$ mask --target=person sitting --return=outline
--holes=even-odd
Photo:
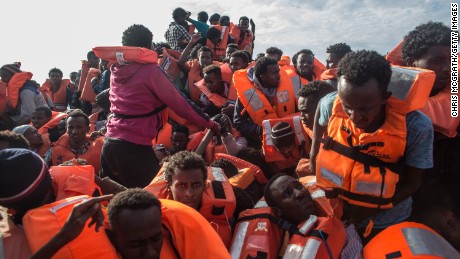
[[[67,117],[66,113],[55,112],[51,111],[48,107],[39,107],[33,112],[31,122],[32,124],[44,138],[48,138],[49,142],[53,143],[59,139],[63,135],[59,133],[58,126],[61,120]]]
[[[21,134],[16,133],[8,130],[3,130],[5,131],[0,131],[0,150],[2,150],[10,148],[17,148],[26,149],[30,150],[31,148],[29,143],[27,139]]]
[[[339,61],[348,53],[352,51],[350,46],[345,43],[338,43],[328,47],[325,52],[329,55],[328,56],[326,60],[326,66],[327,70],[324,71],[321,75],[320,79],[326,81],[336,88],[337,88],[337,76],[336,74]]]
[[[69,79],[63,79],[63,74],[61,70],[57,68],[52,68],[48,74],[49,78],[45,82],[39,89],[44,96],[45,100],[49,101],[49,107],[52,107],[55,111],[62,112],[66,111],[67,107],[70,103],[72,98],[73,85]]]
[[[237,71],[238,70],[245,69],[248,67],[249,63],[249,58],[246,52],[242,51],[235,51],[230,55],[229,64],[230,68],[231,68],[233,73]]]
[[[30,149],[38,154],[42,157],[44,156],[49,149],[51,145],[51,144],[48,138],[44,137],[40,134],[39,134],[37,130],[34,126],[28,125],[22,125],[15,127],[12,131],[12,132],[23,135],[26,140],[27,140],[30,146]]]
[[[202,92],[200,96],[200,105],[205,113],[212,117],[220,113],[222,109],[228,106],[234,107],[234,103],[228,99],[230,88],[230,84],[222,80],[222,75],[220,67],[215,65],[209,65],[203,69],[203,80],[196,83],[196,87]],[[227,109],[228,113],[226,115],[232,118],[233,116],[233,109],[229,108],[231,109]]]
[[[103,137],[99,137],[92,141],[87,134],[89,134],[89,120],[87,115],[80,110],[76,109],[69,113],[66,123],[67,130],[65,134],[59,138],[59,139],[50,149],[45,155],[45,159],[49,166],[55,165],[59,165],[66,161],[76,158],[81,158],[87,160],[89,164],[95,168],[96,173],[98,173],[101,166],[101,151],[104,140]]]

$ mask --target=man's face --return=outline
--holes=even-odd
[[[249,21],[244,19],[239,21],[239,26],[241,31],[247,31],[249,27]]]
[[[52,117],[47,117],[44,111],[36,111],[32,113],[32,116],[31,121],[33,125],[36,129],[39,129],[48,122],[51,118]]]
[[[205,183],[201,169],[191,169],[187,170],[175,169],[172,179],[171,184],[168,186],[170,190],[174,200],[182,203],[197,210],[199,210],[201,203],[202,196],[205,188]]]
[[[314,67],[314,58],[311,54],[300,53],[297,58],[297,62],[296,66],[300,76],[304,77],[305,78],[309,77],[313,73]]]
[[[281,216],[290,222],[297,225],[308,219],[312,215],[316,213],[315,205],[308,190],[297,180],[290,176],[285,175],[278,178],[271,184],[270,189],[272,193],[274,201],[281,214]]]
[[[248,64],[244,62],[243,62],[242,58],[238,57],[231,57],[229,61],[229,65],[233,72],[237,71],[238,70],[247,68]]]
[[[338,95],[341,100],[343,109],[353,123],[357,128],[365,130],[367,132],[371,131],[372,132],[382,125],[375,125],[378,123],[388,97],[384,97],[378,86],[376,79],[372,78],[361,86],[354,86],[347,81],[341,76],[338,81]]]
[[[171,152],[172,154],[177,153],[177,152],[186,150],[186,149],[189,139],[184,132],[173,132],[171,138],[172,148]]]
[[[73,82],[75,82],[77,78],[78,74],[74,72],[70,74],[70,80]]]
[[[146,258],[160,258],[160,253],[163,242],[162,229],[162,220],[160,210],[157,206],[144,209],[124,209],[119,212],[119,219],[118,226],[112,226],[113,237],[112,241],[123,259]]]
[[[314,118],[318,102],[314,100],[314,98],[310,96],[306,97],[299,97],[298,102],[298,110],[300,110],[302,123],[310,129],[313,130]]]
[[[338,64],[338,63],[340,60],[340,59],[336,54],[332,53],[327,53],[328,55],[326,61],[326,68],[328,69],[332,69],[337,68]]]
[[[39,146],[43,144],[43,140],[41,135],[38,132],[36,128],[31,127],[24,133],[24,137],[27,139],[31,146],[35,147]]]
[[[208,51],[200,51],[198,54],[198,60],[201,67],[203,68],[211,64],[212,62],[212,53]]]
[[[57,72],[52,72],[49,77],[49,79],[52,85],[60,85],[62,78],[61,74]]]
[[[229,58],[230,58],[231,54],[239,49],[236,48],[231,46],[229,47],[227,47],[226,50],[226,57]]]
[[[70,141],[71,145],[74,144],[78,144],[83,143],[86,139],[86,135],[89,131],[89,127],[86,123],[85,118],[81,116],[77,117],[69,117],[67,121],[67,132],[70,138]]]
[[[99,61],[100,61],[98,57],[96,55],[92,54],[90,54],[88,61],[91,68],[99,68]]]
[[[276,147],[279,152],[286,158],[288,158],[292,156],[292,152],[293,152],[295,146],[293,145],[288,145],[290,146],[280,147],[281,148]]]
[[[434,83],[432,91],[432,95],[435,94],[449,85],[450,85],[450,50],[449,46],[434,46],[429,48],[427,52],[422,57],[418,59],[413,62],[413,66],[420,68],[428,69],[434,71],[436,75],[435,83]]]
[[[271,65],[268,65],[266,72],[264,74],[260,75],[261,81],[262,86],[266,88],[276,88],[279,86],[280,82],[280,70],[279,65],[275,64]]]
[[[211,93],[217,93],[219,94],[222,90],[222,85],[223,85],[221,76],[217,75],[214,73],[207,73],[205,74],[204,75],[204,79],[205,85]]]
[[[13,75],[13,74],[6,71],[0,70],[0,74],[1,80],[2,81],[6,83],[8,83],[11,79]]]

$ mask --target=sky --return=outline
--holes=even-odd
[[[253,19],[256,25],[255,53],[264,52],[268,47],[275,46],[281,49],[287,55],[291,56],[301,49],[311,49],[319,60],[325,63],[326,55],[326,48],[330,45],[341,42],[349,44],[353,50],[364,49],[373,49],[384,55],[396,45],[407,33],[418,25],[430,21],[438,21],[450,26],[450,1],[444,0],[273,0],[247,0],[209,1],[200,0],[184,1],[169,0],[165,1],[139,0],[124,1],[88,0],[69,1],[65,0],[25,0],[21,1],[4,1],[0,7],[0,22],[2,30],[0,41],[0,65],[21,61],[23,70],[32,72],[36,81],[42,84],[48,76],[48,71],[55,66],[64,71],[64,78],[68,78],[69,73],[81,69],[81,60],[86,58],[86,52],[97,46],[112,46],[121,45],[122,32],[133,23],[142,24],[152,31],[155,42],[165,41],[164,34],[172,20],[172,11],[177,7],[181,7],[192,13],[191,18],[196,19],[197,12],[206,11],[209,15],[216,13],[229,16],[232,22],[237,23],[240,16],[246,16]]]

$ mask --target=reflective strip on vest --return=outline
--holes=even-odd
[[[343,187],[343,177],[325,168],[321,167],[320,170],[322,177],[332,182],[338,186]]]
[[[298,94],[299,90],[300,90],[302,85],[301,84],[301,80],[299,76],[293,76],[292,78],[291,76],[291,81],[293,88],[296,99],[299,97]]]
[[[167,71],[169,68],[171,64],[171,61],[169,56],[167,56],[164,61],[162,65],[163,70]]]
[[[220,38],[222,41],[223,37],[224,39],[225,33],[227,26],[222,26]],[[226,47],[225,45],[224,47]]]
[[[82,202],[87,200],[87,198],[83,197],[79,197],[81,198],[78,198],[68,201],[58,204],[55,206],[49,209],[51,213],[55,214],[56,216],[57,211],[60,210],[60,209],[76,203]]]
[[[388,86],[388,91],[392,91],[392,96],[398,99],[402,100],[406,100],[409,93],[417,75],[423,71],[397,67],[391,66],[392,74],[390,82]]]
[[[325,193],[324,190],[317,190],[312,193],[311,194],[312,199],[315,199],[325,197]]]
[[[356,192],[358,192],[375,195],[380,196],[381,192],[381,183],[363,182],[359,182],[359,180],[356,184],[356,189],[355,187]],[[384,185],[383,191],[382,195],[385,195],[387,187],[384,183]]]
[[[261,200],[259,201],[258,201],[254,207],[255,208],[264,208],[268,207],[268,204],[265,202],[267,201]]]
[[[223,181],[225,181],[225,177],[221,168],[213,167],[211,167],[211,171],[215,179],[215,181],[225,182]]]
[[[300,116],[294,116],[293,118],[293,122],[295,133],[297,137],[299,144],[303,142],[301,141],[306,141],[306,139],[305,139],[302,131],[302,127],[300,119]]]
[[[244,93],[245,98],[248,100],[249,104],[251,107],[255,112],[263,108],[264,106],[264,105],[258,94],[257,94],[255,89],[252,88],[247,90]]]
[[[271,146],[275,145],[273,143],[271,127],[270,122],[269,120],[264,120],[263,123],[263,127],[265,128],[265,132],[266,144],[267,146]]]
[[[286,259],[299,258],[302,253],[303,248],[304,247],[299,245],[293,244],[291,244],[287,246],[285,253],[283,257],[283,259]]]
[[[428,230],[420,228],[403,228],[402,231],[404,236],[413,256],[422,255],[426,255],[437,256],[445,258],[459,258],[459,253],[444,239],[438,235]]]
[[[302,253],[300,257],[300,259],[315,259],[319,249],[320,245],[321,245],[321,241],[311,238],[309,238]]]
[[[234,239],[230,250],[230,254],[232,258],[236,258],[236,259],[240,258],[241,253],[244,243],[249,224],[249,222],[240,222],[236,231],[234,235]]]

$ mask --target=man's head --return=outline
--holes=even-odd
[[[9,148],[13,148],[30,149],[30,146],[28,142],[22,134],[15,133],[11,131],[7,130],[3,131],[0,131],[0,150],[8,149]]]
[[[265,57],[269,57],[274,58],[276,61],[280,61],[283,54],[283,51],[276,47],[270,47],[266,50]]]
[[[197,210],[199,210],[203,193],[205,189],[205,182],[207,178],[207,171],[204,160],[196,153],[186,151],[182,151],[171,156],[164,174],[167,182],[167,189],[171,192],[173,199]]]
[[[319,80],[315,80],[305,85],[299,90],[298,95],[299,96],[298,103],[298,109],[301,113],[301,117],[302,121],[309,129],[313,130],[314,118],[317,107],[320,100],[323,97],[327,94],[334,91],[334,88],[328,83],[324,81]]]
[[[240,17],[239,22],[239,27],[241,31],[247,31],[249,28],[249,18],[245,16],[241,16],[243,17]]]
[[[71,72],[69,76],[71,81],[71,82],[75,83],[75,80],[76,82],[78,76],[78,72]]]
[[[226,58],[230,58],[231,54],[238,50],[238,45],[234,43],[230,43],[232,44],[228,44],[226,48]]]
[[[35,127],[30,125],[22,125],[14,128],[12,132],[23,135],[32,148],[36,148],[40,147],[43,143],[43,140],[41,135],[40,135]]]
[[[210,41],[215,45],[216,45],[222,40],[220,39],[221,33],[218,28],[214,27],[215,26],[210,26],[207,31],[206,34],[206,38]]]
[[[332,69],[337,68],[339,62],[343,57],[346,54],[352,51],[350,46],[345,43],[338,43],[327,47],[326,52],[328,55],[326,62],[326,66],[328,69]]]
[[[171,140],[172,145],[171,150],[171,154],[174,154],[180,151],[184,151],[187,149],[187,145],[189,141],[189,131],[188,127],[185,126],[180,124],[175,124],[172,129]]]
[[[402,56],[404,61],[407,66],[422,68],[431,70],[436,73],[436,79],[431,92],[431,96],[435,95],[450,84],[450,41],[451,33],[450,28],[439,22],[430,22],[418,26],[404,37],[404,42],[402,48]]]
[[[99,64],[100,60],[95,54],[94,51],[89,51],[87,54],[87,59],[90,67],[93,68],[99,68]]]
[[[366,132],[373,132],[379,128],[383,123],[385,118],[385,105],[392,92],[387,91],[392,72],[388,61],[381,55],[374,51],[361,50],[346,54],[339,63],[337,74],[338,80],[338,95],[340,98],[344,112],[350,117],[350,119],[356,127],[362,129]]]
[[[263,57],[258,60],[254,66],[254,72],[256,77],[261,84],[265,88],[277,88],[280,83],[280,69],[277,60],[273,58],[269,57]]]
[[[294,132],[292,128],[288,123],[284,122],[279,122],[272,127],[271,136],[272,140],[273,138],[273,143],[276,148],[281,154],[287,158],[291,156],[292,152],[295,147],[295,136]]]
[[[197,16],[197,20],[204,23],[207,23],[208,19],[208,15],[207,12],[203,11],[202,11],[198,13]]]
[[[6,82],[4,83],[9,83],[14,74],[22,72],[20,69],[20,63],[16,62],[17,63],[3,65],[0,69],[0,73],[1,81]]]
[[[203,69],[203,77],[206,88],[212,93],[214,93],[221,94],[224,90],[224,85],[223,85],[221,69],[219,66],[215,65],[209,65]]]
[[[285,219],[291,223],[297,225],[307,220],[310,216],[316,214],[316,210],[314,202],[308,190],[296,179],[288,175],[278,174],[271,178],[265,187],[264,194],[265,201],[267,202],[268,206],[272,207],[277,215]]]
[[[209,19],[209,21],[211,25],[218,25],[219,23],[220,15],[217,13],[215,13],[211,15]]]
[[[302,49],[293,56],[292,60],[297,73],[299,75],[304,78],[305,78],[310,81],[314,80],[313,79],[314,63],[314,55],[312,51],[308,49]]]
[[[63,73],[60,69],[56,68],[52,68],[49,72],[48,74],[50,82],[54,85],[60,85],[61,81],[63,77]]]
[[[14,218],[15,222],[20,222],[24,214],[29,210],[43,205],[53,201],[53,193],[51,177],[48,171],[46,164],[40,156],[29,150],[23,149],[5,149],[0,152],[0,183],[0,205],[10,209],[13,209],[16,213]]]
[[[243,51],[237,50],[231,54],[229,62],[229,65],[233,72],[234,72],[241,69],[245,69],[248,67],[249,59],[247,54]]]
[[[188,14],[183,8],[179,7],[175,9],[174,9],[172,13],[172,17],[176,23],[181,24],[181,25],[185,23],[186,23],[186,19]]]
[[[124,31],[122,39],[122,45],[124,46],[141,47],[145,48],[150,49],[152,44],[153,36],[152,32],[149,29],[142,25],[138,24],[133,24]]]
[[[230,20],[229,16],[221,16],[219,20],[219,24],[222,26],[230,26]]]
[[[107,214],[111,229],[107,231],[112,242],[123,259],[138,258],[159,258],[161,249],[163,243],[161,205],[159,200],[152,194],[144,190],[138,188],[134,188],[118,193],[110,202],[107,210]]]
[[[31,123],[36,127],[35,128],[39,129],[44,125],[51,120],[52,114],[52,112],[49,107],[43,106],[42,107],[35,108],[37,109],[32,113]]]
[[[86,141],[86,135],[89,131],[89,119],[87,115],[82,111],[78,109],[70,112],[67,118],[66,125],[67,129],[67,133],[69,136],[71,148],[80,148]]]
[[[206,46],[202,46],[198,51],[198,61],[201,67],[203,68],[211,64],[213,60],[213,54],[210,48]]]

